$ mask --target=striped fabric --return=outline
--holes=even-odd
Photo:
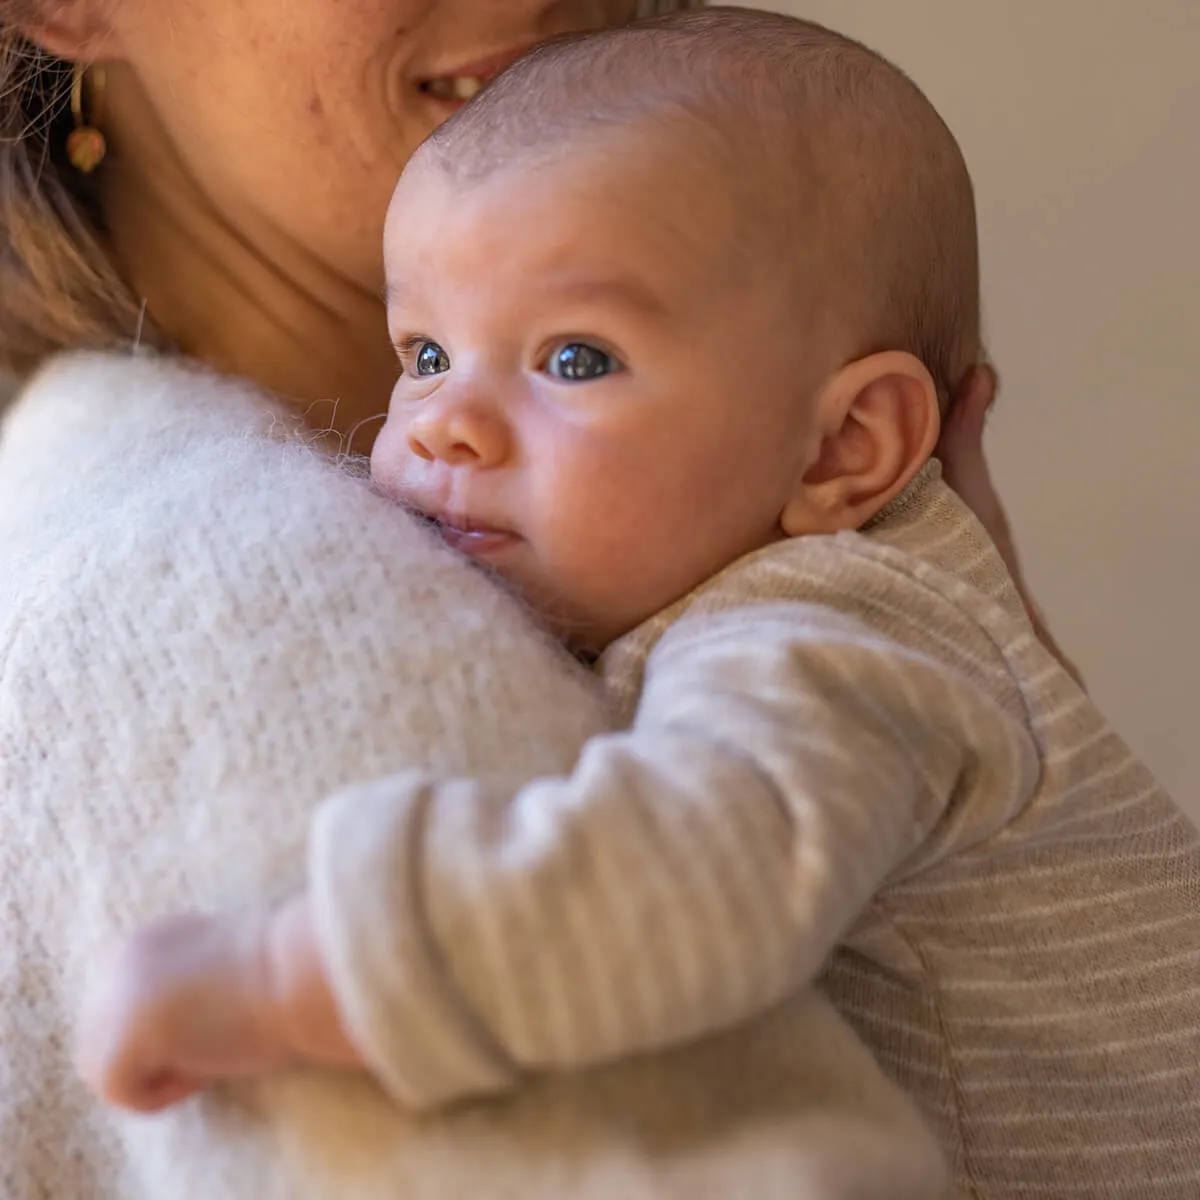
[[[1099,1200],[1193,1200],[1200,1195],[1200,837],[1031,631],[1009,577],[985,534],[931,466],[867,532],[781,542],[743,560],[608,650],[599,664],[629,729],[588,742],[572,775],[509,790],[497,781],[445,781],[417,772],[348,790],[325,805],[314,835],[309,877],[339,1000],[377,1073],[397,1095],[427,1102],[515,1086],[529,1073],[570,1071],[643,1053],[717,1030],[748,1030],[754,1018],[822,975],[830,997],[938,1131],[962,1194],[989,1200],[1047,1197]]]
[[[743,565],[608,656],[609,677],[622,683],[630,710],[642,691],[641,665],[653,640],[663,635],[645,683],[661,696],[653,677],[706,643],[705,626],[724,625],[747,695],[756,693],[766,719],[781,708],[774,689],[804,683],[811,703],[791,710],[804,723],[795,751],[817,759],[823,790],[785,791],[797,871],[823,870],[823,889],[847,924],[823,985],[893,1078],[918,1099],[950,1156],[958,1185],[968,1197],[1193,1200],[1200,1195],[1200,848],[1196,831],[1079,689],[1032,636],[1007,573],[976,521],[938,479],[934,470],[866,534],[787,544]],[[730,720],[729,705],[675,695],[671,714],[745,749],[744,728]],[[809,604],[786,677],[745,666],[763,658],[756,637],[780,650],[789,638],[778,600]],[[814,803],[841,813],[842,833],[825,839],[818,865],[802,837]],[[853,913],[849,898],[877,881],[881,843],[891,847],[888,878],[862,912]],[[719,611],[736,602],[758,606],[741,624]],[[748,904],[737,909],[746,939],[760,939]],[[675,669],[675,682],[692,692],[713,686]],[[906,846],[892,822],[910,823]],[[875,769],[903,776],[899,789]]]

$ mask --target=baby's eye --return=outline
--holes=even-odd
[[[440,345],[432,341],[424,341],[419,345],[414,359],[416,375],[424,377],[437,375],[449,371],[450,367],[450,358]]]
[[[621,370],[623,365],[612,355],[592,345],[580,342],[570,342],[555,348],[550,354],[546,369],[551,376],[570,382],[580,382],[598,379]]]

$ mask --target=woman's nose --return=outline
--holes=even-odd
[[[452,466],[470,466],[488,468],[500,465],[509,453],[510,434],[502,417],[481,405],[458,401],[440,404],[435,397],[424,403],[410,420],[407,432],[408,446],[412,453],[428,461],[440,461]]]

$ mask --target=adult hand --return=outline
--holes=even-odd
[[[996,373],[989,365],[979,364],[971,369],[954,398],[950,413],[945,422],[936,452],[942,463],[945,480],[972,510],[990,535],[1027,601],[1018,558],[1008,519],[992,480],[983,447],[983,436],[986,419],[995,399],[998,381]]]
[[[987,364],[976,364],[960,385],[935,452],[942,462],[944,478],[972,510],[990,535],[1010,572],[1038,637],[1081,686],[1083,681],[1077,668],[1066,656],[1050,633],[1025,581],[1007,515],[993,483],[983,446],[984,423],[996,397],[998,380],[995,370]]]

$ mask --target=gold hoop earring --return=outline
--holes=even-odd
[[[70,106],[75,126],[67,138],[66,149],[68,160],[74,168],[83,174],[91,174],[102,162],[107,152],[106,140],[99,127],[102,120],[105,80],[103,67],[95,66],[90,68],[91,81],[90,114],[86,118],[84,111],[84,80],[89,74],[89,65],[76,63],[73,70]]]

